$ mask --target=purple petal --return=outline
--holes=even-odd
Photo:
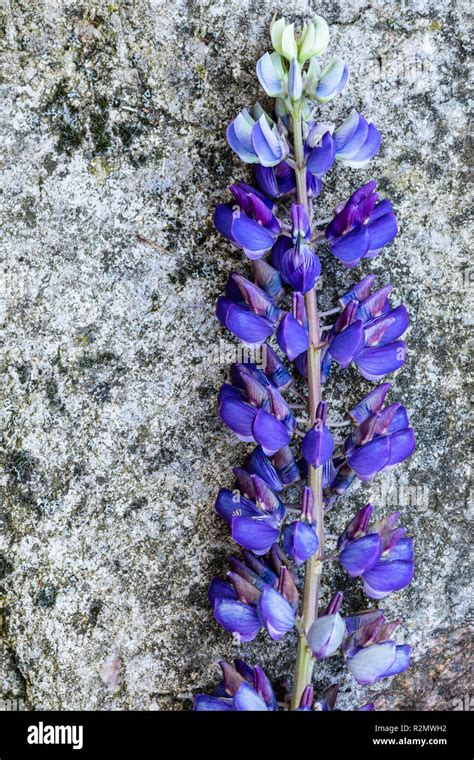
[[[267,482],[270,487],[273,491],[280,492],[284,486],[283,482],[276,468],[264,453],[261,447],[259,446],[254,449],[247,464],[248,471],[257,475]]]
[[[231,700],[224,700],[220,698],[211,696],[204,694],[197,694],[194,699],[193,711],[233,711],[232,703]]]
[[[221,488],[218,493],[215,504],[215,508],[218,514],[230,525],[234,517],[245,516],[252,516],[259,515],[260,513],[253,501],[235,492],[225,488]]]
[[[362,685],[368,685],[377,681],[385,675],[394,665],[396,658],[396,646],[394,641],[390,641],[379,644],[375,644],[360,650],[352,657],[348,658],[347,665],[350,671],[357,682]]]
[[[261,555],[266,554],[274,543],[278,540],[280,532],[275,526],[274,521],[265,517],[235,517],[232,521],[232,538],[241,546],[252,551],[257,555]]]
[[[337,158],[340,160],[350,160],[358,157],[358,153],[362,148],[366,142],[369,132],[369,125],[363,116],[359,114],[357,126],[349,138],[341,149],[337,148]],[[337,129],[335,134],[336,136],[338,131]]]
[[[267,412],[260,408],[255,416],[252,425],[252,431],[255,441],[260,444],[265,454],[269,455],[273,454],[281,448],[289,443],[291,437],[283,423]]]
[[[329,460],[334,450],[334,441],[332,435],[325,425],[323,425],[320,431],[316,426],[309,430],[304,437],[302,444],[302,453],[304,458],[307,462],[315,467],[319,467]]]
[[[411,455],[415,448],[415,438],[413,428],[408,428],[405,430],[401,430],[393,434],[389,437],[390,445],[388,465],[393,466],[403,461]]]
[[[219,578],[213,578],[209,586],[207,597],[213,608],[216,601],[221,598],[237,600],[237,595],[233,586],[229,583]]]
[[[219,204],[216,208],[213,217],[213,223],[217,230],[226,238],[235,243],[232,233],[233,211],[231,204]]]
[[[291,313],[287,313],[280,323],[276,333],[276,337],[280,348],[288,357],[292,361],[300,354],[308,349],[309,343],[307,332],[303,326],[295,319]]]
[[[219,413],[224,423],[242,440],[249,442],[254,440],[252,429],[253,422],[257,412],[255,408],[243,401],[243,396],[230,393],[221,389],[219,396]],[[223,388],[228,388],[231,386],[223,386]]]
[[[400,368],[406,362],[406,345],[404,341],[397,341],[389,344],[377,347],[369,347],[362,350],[354,359],[359,371],[364,378],[375,381],[387,374]]]
[[[334,139],[329,131],[323,135],[320,142],[310,153],[306,162],[307,170],[320,179],[333,165],[335,158],[336,149]]]
[[[356,450],[348,459],[348,464],[356,473],[359,478],[364,481],[370,480],[374,475],[386,466],[389,460],[390,452],[390,442],[388,437],[381,437],[367,443]]]
[[[402,304],[390,312],[389,316],[392,321],[389,327],[385,331],[383,335],[383,343],[391,343],[404,334],[409,325],[409,319],[406,307]]]
[[[307,638],[309,646],[318,660],[328,657],[335,653],[340,646],[343,640],[345,632],[345,625],[343,620],[339,613],[329,615],[325,615],[318,617],[309,630]]]
[[[264,343],[266,339],[272,335],[274,331],[274,325],[269,319],[256,315],[245,306],[233,302],[224,296],[220,296],[217,301],[216,310],[216,314],[220,322],[234,335],[241,340],[247,345],[258,345]]]
[[[278,186],[274,167],[265,167],[260,164],[256,164],[254,168],[256,179],[261,189],[268,195],[273,198],[277,198],[280,193]]]
[[[304,244],[297,244],[289,249],[281,256],[280,263],[280,270],[283,280],[290,285],[293,290],[305,293],[313,288],[316,281],[320,274],[320,262],[318,257],[310,247]]]
[[[315,527],[314,525],[300,521],[295,521],[286,527],[284,531],[283,542],[283,547],[287,553],[297,564],[301,564],[315,554],[318,548],[319,543]]]
[[[363,345],[364,337],[363,323],[360,321],[355,322],[333,338],[330,344],[329,349],[332,358],[336,360],[342,368],[347,368],[353,360],[359,350]],[[356,360],[358,362],[358,355]]]
[[[267,711],[267,707],[264,701],[247,682],[242,683],[234,697],[234,710],[239,711]]]
[[[274,589],[270,587],[266,587],[261,596],[258,605],[259,612],[266,628],[272,639],[279,640],[294,626],[296,614],[287,600],[279,593]]]
[[[216,619],[223,628],[233,634],[238,634],[241,641],[245,642],[253,640],[259,632],[261,625],[259,617],[255,608],[241,602],[227,599],[221,599],[216,602],[214,609],[214,614]]]
[[[361,301],[365,299],[369,296],[374,283],[376,279],[376,275],[371,274],[366,276],[359,282],[351,287],[339,300],[339,302],[343,307],[352,300]]]
[[[232,224],[231,231],[234,240],[241,246],[248,257],[252,259],[258,259],[268,250],[274,245],[275,235],[256,221],[250,218],[242,212],[234,217]]]
[[[365,226],[358,225],[348,233],[340,238],[335,242],[331,244],[331,248],[333,255],[340,260],[343,265],[349,268],[355,266],[367,253],[369,249],[370,239],[368,231]]]
[[[277,299],[283,292],[280,275],[278,271],[264,260],[263,259],[259,259],[253,261],[253,272],[256,285],[260,287],[273,300]]]
[[[390,309],[387,299],[392,290],[392,284],[388,284],[370,295],[359,305],[356,313],[356,317],[364,322],[389,313]]]
[[[251,134],[252,146],[261,164],[265,166],[273,166],[281,161],[285,157],[283,151],[280,141],[271,128],[264,114],[258,120],[254,125]]]
[[[383,677],[389,677],[404,672],[410,665],[410,657],[411,651],[409,645],[396,645],[396,651],[395,660],[391,667],[386,671],[384,672]]]
[[[350,542],[339,555],[339,561],[345,569],[353,578],[361,575],[374,565],[379,560],[381,553],[381,545],[380,536],[376,533],[365,536]]]
[[[378,386],[374,389],[366,396],[351,410],[349,414],[352,419],[359,424],[363,422],[374,413],[379,411],[382,408],[385,398],[391,387],[391,383],[385,383]]]

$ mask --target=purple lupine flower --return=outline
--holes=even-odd
[[[296,420],[290,408],[279,391],[270,382],[266,384],[262,383],[258,373],[242,363],[234,373],[233,378],[234,385],[224,384],[219,391],[218,399],[219,413],[223,421],[236,435],[239,439],[245,442],[255,442],[260,444],[265,454],[272,455],[289,443],[296,426]]]
[[[368,504],[359,511],[340,536],[338,542],[339,560],[341,564],[352,577],[362,576],[364,580],[364,591],[369,598],[380,599],[407,586],[412,580],[414,571],[413,548],[412,539],[405,536],[406,529],[394,527],[400,516],[400,512],[395,512],[369,526],[374,507]]]
[[[281,223],[273,213],[274,207],[273,202],[267,199],[263,193],[244,183],[237,183],[229,186],[237,205],[231,203],[218,205],[214,211],[213,222],[217,230],[235,245],[241,247],[248,258],[255,260],[261,258],[265,252],[272,247],[281,230]]]
[[[265,166],[275,166],[287,157],[289,150],[285,137],[278,129],[270,118],[263,112],[256,121],[245,108],[230,124],[226,133],[228,142],[230,146],[245,163],[259,163]]]
[[[227,576],[228,580],[214,579],[209,588],[208,597],[213,605],[215,618],[224,629],[230,632],[242,641],[250,641],[254,639],[263,626],[274,640],[279,640],[294,626],[298,601],[298,593],[293,576],[282,558],[281,551],[276,543],[272,548],[269,561],[260,560],[254,553],[243,551],[244,562],[234,557],[229,558],[231,569]]]
[[[334,441],[332,436],[325,424],[327,418],[328,406],[326,402],[320,402],[316,411],[316,417],[314,425],[305,435],[302,444],[302,454],[307,463],[314,467],[318,467],[326,463],[332,456],[334,449]]]
[[[333,56],[328,64],[318,77],[314,76],[309,76],[306,82],[305,91],[308,96],[322,102],[328,102],[338,95],[344,88],[347,83],[349,76],[349,67],[337,56]]]
[[[204,694],[197,694],[194,699],[194,711],[274,711],[278,709],[277,701],[271,684],[264,671],[259,665],[252,667],[240,659],[234,659],[234,666],[224,661],[219,662],[222,671],[223,677],[214,694],[210,695]]]
[[[334,135],[336,150],[336,159],[345,165],[354,168],[362,168],[373,158],[380,148],[381,142],[381,135],[373,124],[369,122],[360,114],[354,109],[340,126],[335,130]]]
[[[255,176],[259,186],[262,191],[271,198],[276,198],[287,195],[296,191],[296,179],[294,171],[285,160],[274,167],[265,167],[260,164],[256,164],[254,168]]]
[[[333,479],[324,493],[329,507],[334,500],[348,489],[357,476],[362,480],[371,480],[378,472],[392,467],[408,458],[415,449],[414,431],[409,425],[406,409],[401,405],[396,403],[382,409],[385,397],[391,386],[387,383],[373,389],[349,414],[358,424],[356,429],[347,438],[344,445],[344,456],[332,460],[334,469]]]
[[[366,284],[359,292],[365,294],[370,293],[363,301],[358,301],[354,288],[343,297],[346,301],[344,308],[326,337],[326,345],[322,355],[322,381],[326,382],[333,359],[344,369],[353,362],[363,377],[375,381],[387,374],[400,368],[406,362],[406,343],[400,339],[409,325],[408,314],[404,305],[391,309],[388,298],[393,286],[389,284],[371,294],[370,289]]]
[[[313,288],[320,273],[320,263],[318,257],[309,245],[311,234],[311,229],[307,213],[303,205],[293,203],[291,207],[292,229],[292,244],[287,245],[286,240],[272,251],[272,260],[279,270],[284,281],[291,286],[294,291],[304,293]]]
[[[308,644],[316,658],[319,660],[334,654],[341,645],[345,634],[345,626],[344,621],[339,612],[343,597],[342,592],[337,592],[333,597],[325,610],[315,621],[309,629],[307,637]]]
[[[281,314],[280,310],[272,298],[259,286],[237,273],[231,273],[226,286],[225,295],[217,298],[216,315],[223,326],[227,327],[231,333],[248,346],[262,345],[274,331]]]
[[[322,123],[313,123],[309,125],[308,134],[306,138],[304,148],[307,172],[319,180],[327,173],[334,163],[336,154],[335,142],[332,134],[333,126]]]
[[[363,258],[372,258],[379,254],[384,247],[394,239],[398,232],[397,220],[391,204],[388,199],[378,202],[379,195],[376,191],[377,183],[374,179],[358,189],[345,204],[339,204],[336,208],[334,217],[326,229],[326,237],[330,245],[333,255],[347,268],[355,268]]]
[[[257,555],[266,554],[278,539],[280,534],[280,527],[286,513],[284,505],[263,479],[240,468],[233,468],[239,489],[234,491],[224,488],[220,489],[215,504],[215,508],[218,513],[231,527],[232,538],[242,547],[251,550]]]
[[[343,647],[348,668],[357,682],[362,685],[372,684],[386,677],[393,676],[406,670],[410,664],[410,647],[406,645],[398,645],[390,638],[399,624],[399,620],[388,624],[385,618],[383,610],[367,610],[345,618],[345,622],[347,634]]]
[[[257,75],[260,83],[267,95],[273,98],[284,97],[287,93],[288,74],[283,65],[282,59],[279,54],[275,52],[271,54],[267,52],[258,60],[256,67]]]
[[[292,361],[298,358],[301,354],[305,354],[309,346],[309,334],[303,295],[299,292],[292,293],[292,312],[288,312],[281,321],[276,332],[276,336],[278,344],[281,349],[288,357]]]
[[[300,472],[289,446],[282,447],[270,458],[267,457],[260,446],[257,446],[250,456],[246,466],[247,471],[258,475],[269,484],[273,491],[278,492],[288,485],[300,480]]]
[[[319,546],[319,542],[313,517],[314,496],[311,487],[305,487],[303,492],[301,508],[301,519],[295,521],[286,527],[283,536],[283,546],[285,551],[297,564],[301,564],[315,554]]]

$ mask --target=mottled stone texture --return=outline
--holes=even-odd
[[[317,212],[323,217],[354,188],[373,175],[396,205],[401,230],[396,243],[363,269],[395,282],[395,302],[403,299],[411,314],[409,363],[396,378],[392,398],[405,402],[417,431],[418,447],[410,462],[383,478],[355,489],[328,517],[329,532],[338,532],[353,509],[371,499],[383,514],[398,504],[416,544],[417,570],[414,585],[385,602],[390,615],[403,617],[400,638],[413,644],[414,665],[407,674],[370,690],[354,689],[356,701],[374,699],[380,709],[453,709],[468,691],[467,612],[468,607],[466,417],[468,285],[465,183],[467,1],[437,0],[264,3],[250,0],[119,0],[115,3],[90,0],[4,0],[2,21],[4,121],[3,225],[6,280],[4,494],[0,515],[2,614],[1,691],[37,709],[179,709],[216,679],[216,659],[238,653],[262,664],[274,678],[290,671],[294,657],[294,637],[275,644],[263,637],[239,650],[215,624],[205,596],[212,573],[223,572],[231,541],[211,506],[218,486],[230,483],[230,467],[242,462],[247,447],[236,442],[216,418],[215,396],[228,368],[214,351],[224,337],[213,315],[213,304],[230,270],[248,271],[242,256],[217,237],[209,219],[229,180],[251,176],[225,146],[224,127],[237,110],[260,97],[253,64],[268,45],[267,27],[274,11],[300,20],[316,9],[332,24],[331,50],[343,56],[353,69],[349,87],[334,105],[322,108],[322,118],[340,120],[353,105],[374,120],[384,135],[383,149],[368,170],[335,169],[329,176]],[[338,414],[369,387],[351,372],[334,374],[329,395]],[[338,658],[317,669],[317,688],[342,680],[342,707],[352,704],[351,682]],[[326,274],[322,305],[327,308],[351,278],[322,251]],[[352,581],[344,612],[365,605],[358,581]],[[324,600],[335,583],[347,584],[342,571],[327,573]],[[155,242],[155,248],[138,241],[137,233]]]

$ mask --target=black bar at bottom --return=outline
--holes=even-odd
[[[335,752],[338,758],[343,750],[382,758],[388,756],[431,758],[449,757],[458,760],[474,757],[468,729],[469,712],[400,712],[260,713],[126,712],[65,712],[0,712],[0,760],[17,760],[24,757],[103,758],[118,756],[136,756],[142,760],[172,754],[181,748],[226,759],[236,753],[243,759],[255,757],[258,753],[274,751],[277,758],[285,756],[285,760],[323,758],[322,752]]]

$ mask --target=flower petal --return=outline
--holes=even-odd
[[[241,602],[228,599],[218,599],[214,608],[214,614],[217,621],[224,629],[234,634],[238,634],[241,640],[245,642],[253,640],[259,632],[261,625],[259,617],[255,608]]]

